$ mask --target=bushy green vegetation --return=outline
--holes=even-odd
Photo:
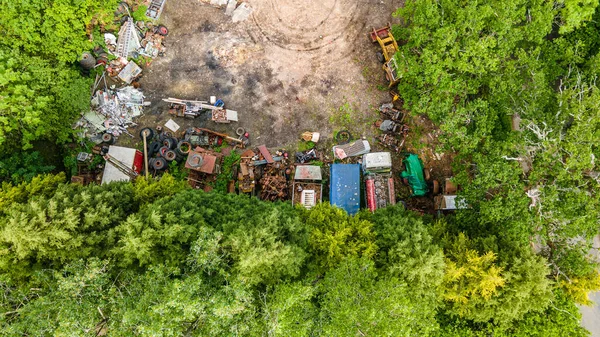
[[[72,133],[71,125],[79,113],[89,109],[89,89],[93,79],[81,76],[77,62],[82,52],[91,50],[93,46],[92,26],[113,20],[112,15],[118,0],[97,1],[93,0],[30,0],[1,0],[0,27],[4,36],[0,39],[0,118],[0,154],[12,153],[21,148],[30,148],[33,141],[41,139],[61,143],[69,140]]]
[[[446,150],[457,153],[454,165],[455,181],[463,187],[461,195],[472,208],[457,215],[459,230],[472,237],[492,235],[506,242],[515,241],[524,246],[529,243],[538,247],[548,260],[552,273],[566,288],[593,289],[599,280],[591,262],[582,257],[581,253],[589,249],[592,237],[598,234],[600,214],[599,169],[596,159],[599,155],[600,92],[597,86],[600,34],[598,28],[600,13],[596,9],[598,2],[550,2],[526,0],[471,2],[449,1],[410,1],[395,13],[405,21],[404,25],[394,27],[394,35],[406,42],[395,56],[402,78],[397,89],[411,113],[428,115],[443,131],[442,140]]]
[[[30,184],[3,185],[0,201],[0,281],[2,288],[0,326],[5,335],[92,335],[101,330],[116,336],[147,335],[229,336],[233,335],[318,336],[325,335],[482,336],[492,332],[499,336],[545,336],[550,332],[569,336],[586,335],[577,320],[576,298],[552,277],[545,260],[517,242],[505,242],[498,236],[470,237],[449,228],[457,228],[456,218],[434,221],[403,210],[402,206],[389,207],[374,214],[365,212],[353,217],[324,203],[309,211],[283,203],[268,203],[252,198],[191,190],[168,175],[159,181],[140,179],[134,184],[122,183],[86,187],[64,183],[64,175],[36,177]]]
[[[405,211],[400,205],[352,217],[324,203],[309,211],[286,203],[265,203],[254,198],[223,194],[232,172],[227,169],[240,158],[230,155],[212,193],[189,189],[176,165],[159,180],[140,178],[133,183],[82,186],[65,183],[65,174],[38,175],[50,171],[35,154],[17,154],[38,139],[60,144],[70,139],[73,118],[88,108],[90,79],[82,75],[76,65],[77,57],[99,39],[96,26],[110,21],[117,1],[67,0],[1,1],[0,25],[5,35],[0,43],[0,334],[10,336],[100,335],[121,336],[544,336],[587,336],[579,324],[578,304],[588,304],[587,293],[600,288],[598,265],[587,254],[591,238],[598,233],[600,214],[599,184],[600,92],[596,85],[600,56],[600,14],[597,0],[548,2],[536,0],[485,1],[410,0],[396,12],[404,24],[394,27],[394,34],[404,43],[396,57],[402,79],[397,88],[409,112],[427,115],[441,129],[445,150],[456,153],[455,180],[470,208],[439,220]]]

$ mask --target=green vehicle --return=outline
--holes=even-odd
[[[405,169],[401,174],[401,178],[406,179],[412,191],[412,196],[425,196],[428,191],[426,180],[424,176],[424,172],[423,165],[421,161],[416,154],[408,154],[403,160],[403,162]]]

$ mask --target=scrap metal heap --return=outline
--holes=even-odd
[[[82,116],[75,124],[74,128],[82,128],[80,136],[99,140],[103,133],[107,133],[115,137],[125,134],[134,137],[126,130],[129,127],[138,125],[132,119],[141,115],[143,111],[143,106],[147,105],[144,100],[145,97],[141,91],[131,86],[127,86],[119,89],[109,89],[97,90],[91,100],[91,110]]]
[[[274,163],[272,164],[267,164],[263,171],[263,175],[259,182],[261,186],[260,199],[272,201],[281,200],[281,201],[289,199],[289,185],[285,175],[283,175],[282,169],[283,165],[280,163]]]
[[[238,188],[240,193],[250,194],[254,194],[255,192],[256,183],[254,171],[254,167],[252,164],[252,160],[255,155],[254,151],[249,149],[242,153],[240,163],[240,167],[238,173]]]
[[[210,112],[212,121],[219,123],[229,123],[233,121],[238,122],[238,115],[237,111],[226,109],[224,107],[224,103],[220,100],[211,104],[207,101],[183,100],[175,98],[168,98],[162,100],[171,104],[169,114],[179,117],[195,118],[202,115]]]
[[[163,42],[164,37],[169,34],[167,28],[161,25],[157,26],[150,22],[134,21],[130,15],[131,11],[126,3],[122,2],[115,12],[116,19],[121,19],[122,24],[118,33],[118,37],[108,31],[104,35],[106,50],[99,46],[94,47],[95,60],[91,53],[83,53],[81,64],[87,70],[98,67],[105,67],[102,75],[97,75],[92,91],[91,102],[91,110],[83,115],[74,125],[74,129],[80,129],[79,136],[86,137],[99,144],[109,138],[112,143],[115,137],[125,134],[134,137],[127,131],[128,127],[137,126],[133,119],[143,114],[143,107],[150,104],[144,101],[143,92],[138,89],[139,85],[135,80],[142,72],[142,68],[130,59],[136,59],[141,55],[153,58],[164,55],[165,49]],[[157,4],[159,9],[153,13],[157,18],[164,5],[163,1]],[[108,61],[108,54],[114,55],[116,59]],[[124,87],[116,88],[120,82]]]

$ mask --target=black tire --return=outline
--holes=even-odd
[[[151,143],[148,146],[147,153],[148,151],[148,156],[152,156],[153,155],[159,151],[161,147],[161,143],[155,141]]]
[[[93,69],[96,64],[96,60],[92,54],[88,52],[84,52],[81,57],[81,58],[79,62],[82,68],[86,70],[88,70]]]
[[[162,143],[163,145],[164,146],[169,148],[170,149],[175,149],[177,145],[177,141],[175,138],[169,137],[167,138],[165,138]]]
[[[153,139],[154,135],[154,131],[150,128],[143,128],[140,132],[140,138],[142,139],[144,138],[144,134],[146,134],[146,139],[147,141]]]
[[[114,142],[114,138],[112,134],[108,133],[104,133],[102,136],[102,141],[105,143],[109,144],[113,144]]]
[[[166,152],[170,150],[168,147],[164,146],[163,146],[159,148],[158,155],[162,157],[164,157],[166,153]]]
[[[173,150],[169,150],[168,152],[167,150],[164,156],[164,160],[165,159],[168,161],[166,162],[170,162],[176,159],[177,157],[177,155]]]
[[[180,141],[178,144],[176,149],[178,154],[182,156],[183,156],[187,155],[190,151],[192,147],[190,143],[186,141]]]
[[[385,60],[384,56],[382,52],[377,52],[377,59],[378,59],[380,63],[384,63],[385,61]]]
[[[155,158],[155,159],[152,166],[155,170],[162,170],[166,168],[167,166],[167,162],[164,158],[158,157],[160,158]]]
[[[352,136],[349,131],[345,130],[341,130],[343,131],[339,131],[336,135],[335,138],[339,145],[347,144],[348,143],[353,139]]]

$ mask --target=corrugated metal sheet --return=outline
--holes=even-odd
[[[330,180],[330,203],[347,211],[351,215],[356,214],[360,208],[360,164],[332,164],[330,170],[331,175]]]
[[[322,180],[322,176],[321,167],[313,165],[300,165],[296,167],[296,169],[294,177],[295,180],[318,180],[318,181]]]
[[[117,146],[110,146],[109,149],[108,154],[128,167],[133,168],[137,150],[132,148],[128,148]],[[130,181],[131,179],[129,176],[122,172],[111,164],[110,162],[106,162],[102,179],[102,184],[109,183],[115,181]]]

